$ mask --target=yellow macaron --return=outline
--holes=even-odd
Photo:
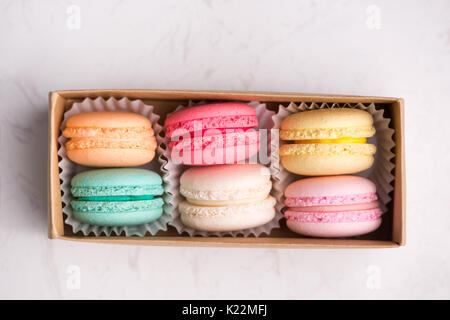
[[[366,138],[373,136],[375,132],[372,116],[367,112],[359,109],[341,108],[333,108],[331,109],[321,109],[305,111],[293,114],[284,119],[281,125],[280,138],[290,142],[281,146],[279,152],[282,164],[288,171],[298,174],[311,176],[316,175],[331,175],[356,173],[367,169],[372,166],[376,149],[375,145],[366,143]]]

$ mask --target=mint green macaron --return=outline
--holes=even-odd
[[[71,179],[71,192],[75,199],[70,202],[74,215],[75,219],[83,223],[100,226],[119,226],[138,225],[148,223],[156,220],[162,215],[164,201],[160,196],[164,193],[161,177],[156,173],[150,170],[134,168],[113,168],[109,169],[101,169],[86,171],[78,174]]]

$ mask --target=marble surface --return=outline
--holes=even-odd
[[[450,1],[444,1],[211,1],[2,1],[0,5],[0,148],[0,298],[159,298],[267,298],[284,299],[309,298],[450,298],[450,207],[448,197],[450,171],[449,126],[446,118],[450,117]],[[47,239],[46,213],[47,119],[48,92],[57,89],[92,89],[97,88],[219,89],[284,91],[405,97],[406,104],[407,246],[397,249],[361,250],[291,250],[151,247],[86,244]]]

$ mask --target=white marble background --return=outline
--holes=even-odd
[[[450,298],[450,210],[448,193],[450,170],[449,142],[450,130],[450,1],[259,1],[89,1],[2,1],[0,5],[0,103],[1,109],[0,158],[0,298],[277,298]],[[397,249],[363,250],[289,250],[151,247],[86,244],[47,239],[46,213],[47,107],[48,92],[57,89],[91,89],[95,88],[232,89],[393,96],[406,98],[407,246]]]

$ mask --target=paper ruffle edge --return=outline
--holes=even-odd
[[[291,114],[303,111],[326,108],[355,108],[367,111],[372,115],[376,132],[374,137],[368,138],[368,142],[376,145],[377,149],[373,166],[371,168],[355,175],[366,177],[375,183],[379,200],[380,208],[384,214],[387,210],[386,205],[392,200],[389,194],[394,188],[391,184],[394,179],[392,172],[395,166],[392,160],[395,156],[391,149],[395,147],[393,139],[394,129],[389,127],[390,119],[384,117],[383,109],[376,109],[374,103],[367,104],[357,103],[352,104],[344,103],[306,103],[302,102],[298,104],[291,103],[286,107],[279,104],[279,109],[277,114],[272,117],[276,128],[280,128],[281,122],[285,118]],[[280,166],[274,169],[274,178],[276,182],[273,187],[279,192],[284,191],[289,184],[303,177],[289,172]],[[280,197],[278,205],[282,208],[284,207],[284,196]]]
[[[283,217],[280,206],[275,205],[276,213],[274,219],[262,226],[248,229],[230,232],[207,232],[194,230],[183,225],[179,216],[178,208],[178,204],[185,200],[179,191],[180,186],[179,184],[180,176],[189,166],[174,164],[170,159],[170,151],[168,147],[169,138],[163,137],[164,143],[159,145],[160,163],[167,162],[161,166],[161,171],[164,172],[163,179],[168,187],[167,192],[171,197],[171,202],[173,209],[174,220],[168,223],[175,227],[180,234],[186,233],[190,236],[216,236],[220,237],[225,236],[245,236],[243,237],[253,236],[257,237],[263,234],[269,234],[274,229],[280,226],[279,220]],[[266,104],[262,104],[258,102],[247,103],[255,108],[259,124],[257,129],[269,129],[270,141],[270,146],[267,147],[269,153],[272,150],[276,140],[278,140],[278,134],[273,135],[270,131],[274,126],[273,117],[275,112],[271,111],[266,108]],[[272,187],[270,194],[278,200],[282,195]],[[190,100],[187,107],[206,104],[205,101],[194,103]],[[174,112],[186,108],[186,106],[179,105]],[[275,182],[272,174],[272,182]]]
[[[70,203],[73,198],[70,191],[70,182],[73,176],[82,171],[97,169],[76,164],[69,159],[66,154],[65,143],[69,140],[61,134],[58,139],[59,144],[58,155],[60,158],[59,164],[63,207],[63,212],[66,216],[65,223],[71,226],[74,233],[81,232],[86,236],[92,234],[96,236],[106,235],[107,236],[115,235],[119,236],[123,233],[127,236],[144,236],[148,233],[155,235],[159,230],[166,231],[168,222],[173,219],[172,214],[173,208],[170,204],[171,198],[169,194],[165,192],[162,197],[164,201],[163,209],[163,213],[159,219],[150,223],[134,226],[117,226],[113,227],[97,226],[79,222],[74,217]],[[81,102],[75,102],[71,108],[64,113],[64,117],[61,126],[61,132],[65,127],[67,119],[76,114],[84,112],[101,111],[118,111],[131,112],[143,115],[151,121],[152,125],[158,145],[161,145],[160,134],[163,128],[158,122],[161,117],[153,112],[153,106],[144,104],[141,100],[130,100],[127,98],[118,99],[110,98],[106,101],[101,97],[94,99],[87,98]],[[153,159],[151,163],[141,166],[141,168],[150,169],[158,173],[158,166]],[[161,160],[158,146],[156,157],[161,164]],[[163,180],[163,186],[166,190],[165,182]]]

